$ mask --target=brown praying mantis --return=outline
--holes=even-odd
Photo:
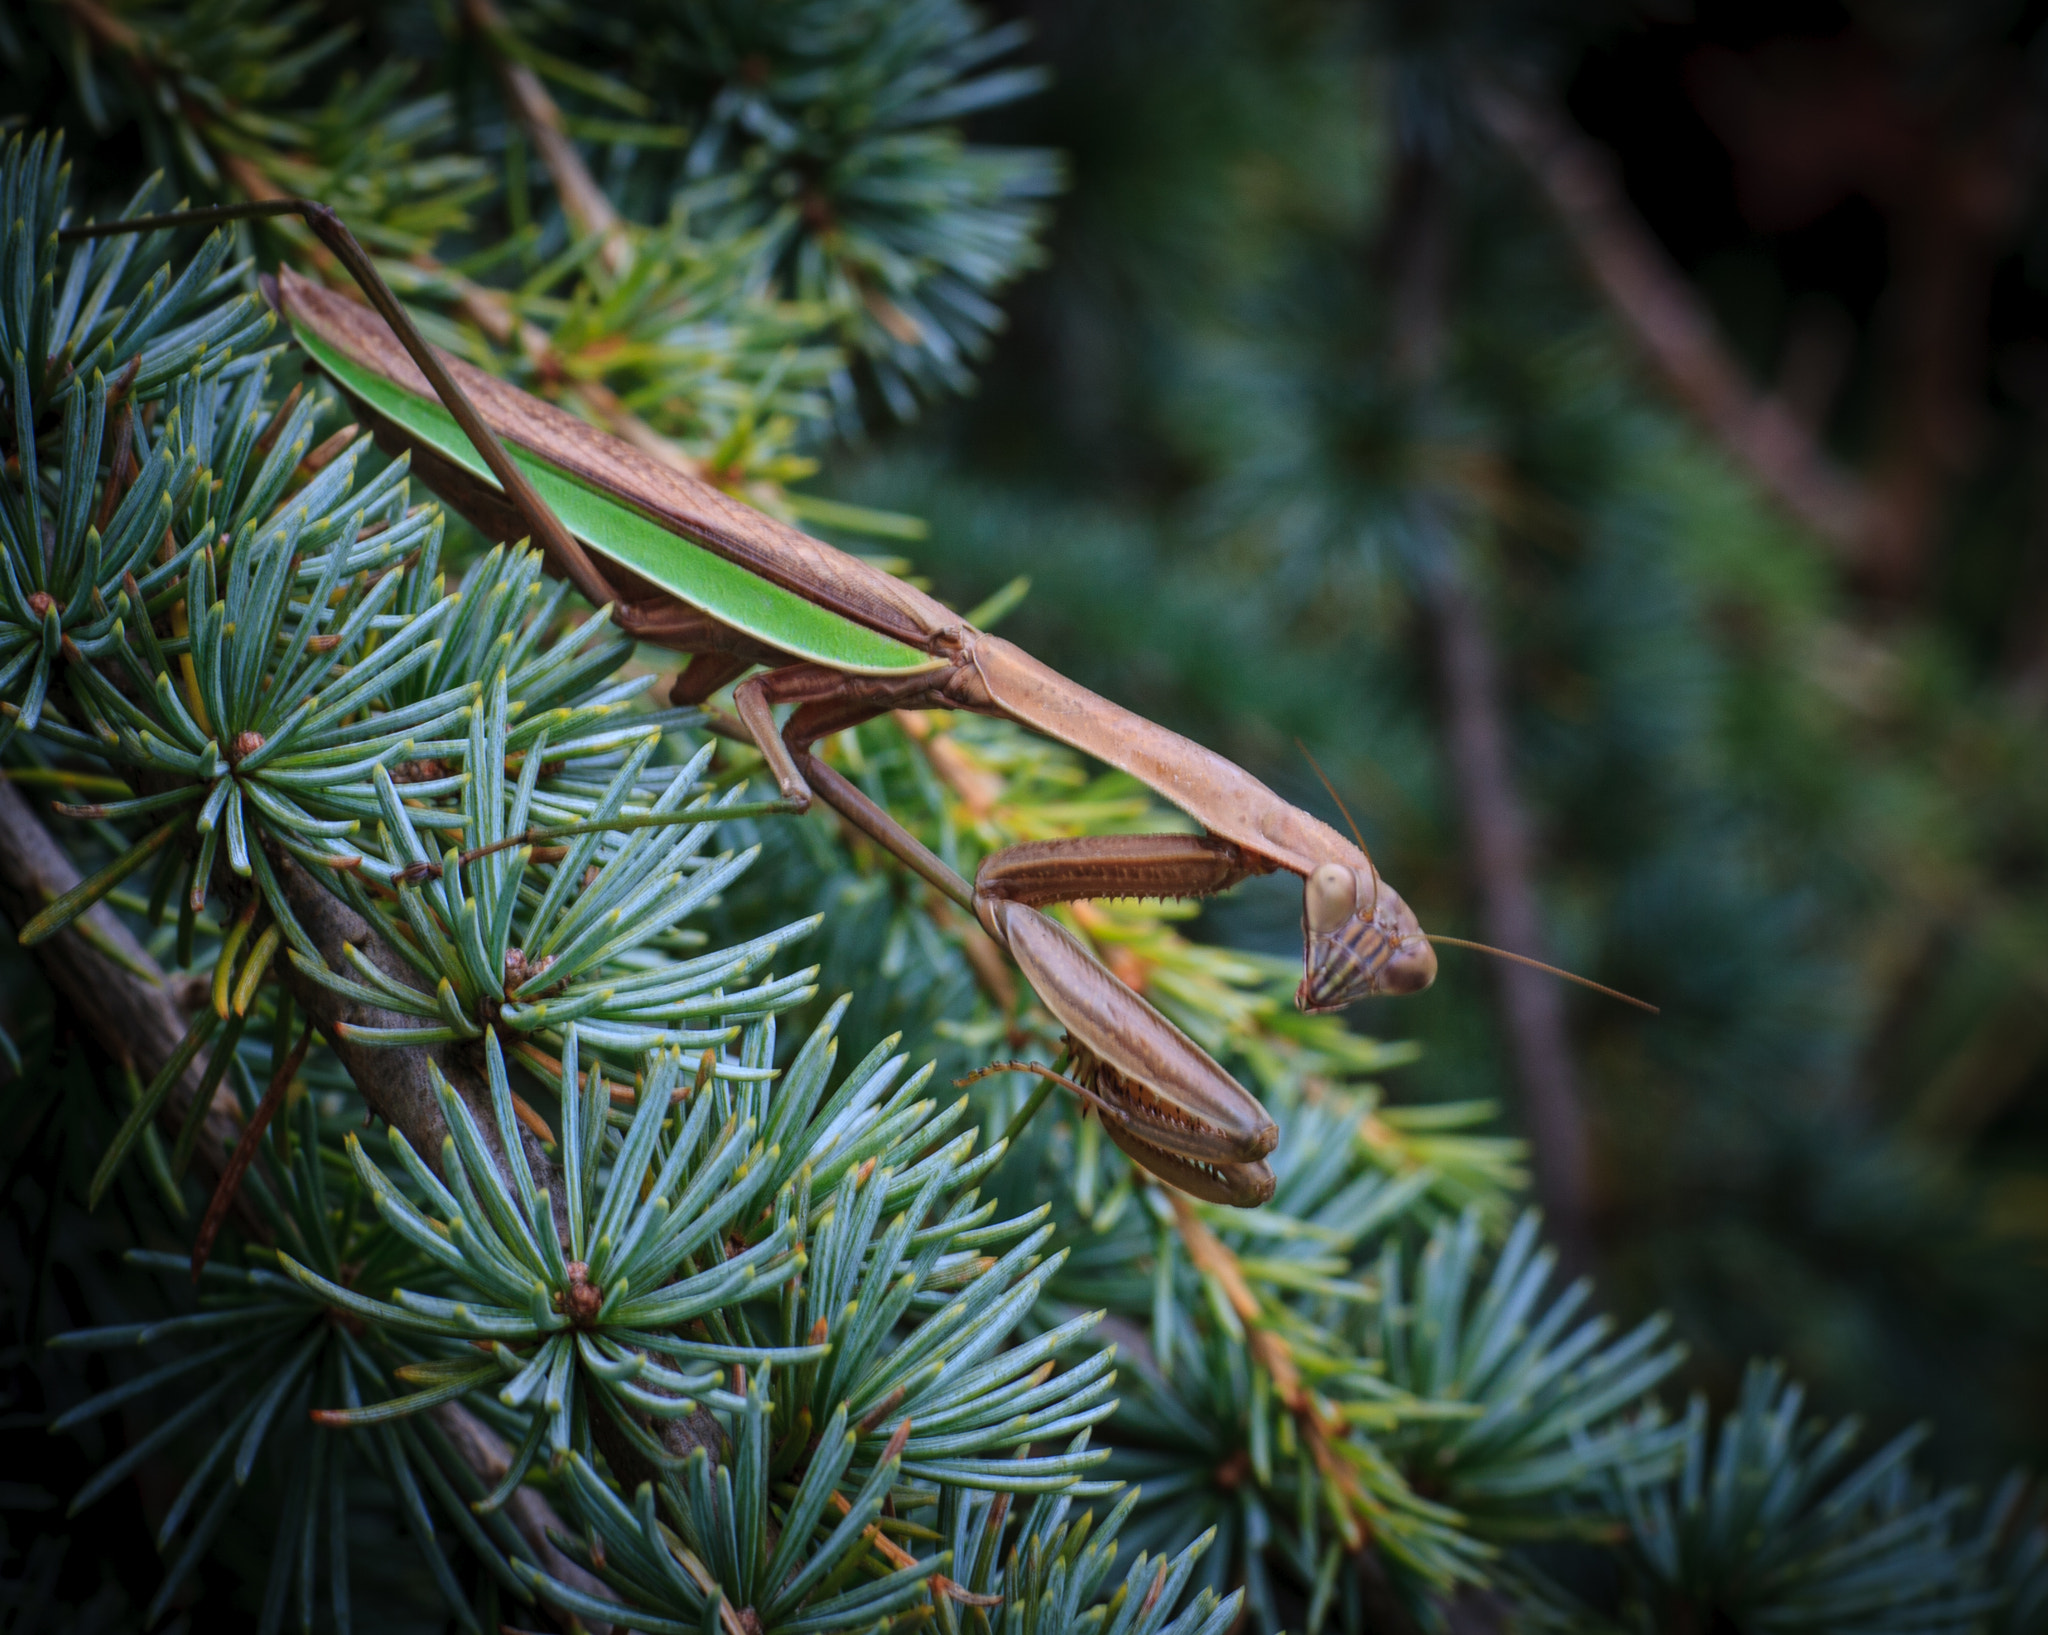
[[[794,811],[818,798],[974,917],[1014,959],[1066,1033],[1070,1074],[1050,1074],[1093,1106],[1114,1143],[1153,1174],[1204,1200],[1251,1207],[1271,1197],[1277,1128],[1264,1106],[1040,907],[1084,898],[1198,896],[1222,891],[1247,877],[1285,869],[1303,879],[1304,972],[1296,1000],[1305,1011],[1337,1011],[1369,995],[1415,993],[1433,981],[1437,959],[1413,912],[1356,845],[1223,757],[1083,688],[910,585],[758,511],[503,381],[432,349],[334,211],[312,200],[278,199],[69,228],[71,238],[291,213],[302,217],[359,285],[370,307],[286,270],[265,289],[298,341],[388,453],[407,454],[424,484],[493,541],[531,537],[548,565],[633,639],[690,656],[670,694],[673,703],[702,706],[732,682],[737,722],[712,713],[713,726],[758,748]],[[1087,837],[1013,845],[986,857],[971,885],[811,749],[820,738],[900,708],[962,709],[1006,718],[1131,774],[1199,823],[1204,833]]]

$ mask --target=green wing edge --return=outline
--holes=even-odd
[[[718,620],[791,655],[851,674],[882,674],[931,669],[937,662],[929,655],[847,619],[751,573],[518,446],[507,443],[509,453],[571,533],[598,554],[628,568]],[[442,404],[417,396],[344,355],[317,335],[299,330],[296,339],[345,392],[494,488],[498,486],[480,455]]]

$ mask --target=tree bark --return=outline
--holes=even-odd
[[[535,1562],[555,1580],[595,1597],[612,1599],[610,1587],[563,1553],[554,1541],[556,1535],[570,1536],[570,1531],[539,1491],[522,1483],[505,1502],[504,1513],[533,1551]],[[430,1413],[464,1462],[493,1488],[510,1467],[511,1450],[497,1433],[456,1401],[432,1409]],[[594,1635],[606,1635],[605,1626],[586,1626]],[[564,1618],[567,1627],[577,1627],[572,1619]]]
[[[1528,819],[1513,778],[1499,665],[1481,608],[1454,568],[1425,592],[1444,711],[1446,750],[1486,941],[1512,952],[1542,959],[1547,945],[1535,891]],[[1561,983],[1555,977],[1503,960],[1495,968],[1500,1020],[1508,1042],[1533,1153],[1536,1189],[1552,1237],[1569,1268],[1586,1270],[1592,1261],[1588,1219],[1589,1153]]]
[[[308,977],[281,953],[274,968],[303,1015],[312,1018],[374,1113],[400,1131],[427,1165],[439,1170],[446,1124],[432,1086],[430,1068],[436,1068],[468,1105],[487,1146],[504,1169],[505,1159],[476,1047],[464,1045],[390,1048],[359,1045],[336,1033],[334,1023],[383,1028],[420,1026],[419,1019],[350,1000]],[[274,849],[267,854],[292,911],[330,968],[345,973],[350,969],[342,947],[348,943],[394,980],[418,988],[420,976],[346,903],[325,888],[289,855]],[[532,1134],[522,1128],[517,1132],[536,1186],[548,1191],[563,1226],[565,1203],[555,1164]],[[221,865],[216,868],[215,889],[245,896],[251,888]]]

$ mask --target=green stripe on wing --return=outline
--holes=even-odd
[[[623,565],[715,619],[792,655],[852,674],[896,673],[932,668],[940,661],[907,645],[851,621],[743,569],[524,449],[508,443],[509,453],[570,532],[599,555]],[[490,469],[443,405],[410,392],[346,356],[316,334],[301,329],[298,342],[345,391],[437,453],[496,488]]]

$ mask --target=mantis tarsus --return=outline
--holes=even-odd
[[[390,454],[409,453],[423,483],[493,540],[531,536],[556,572],[636,639],[692,656],[670,692],[676,704],[702,704],[731,682],[738,721],[724,728],[757,746],[795,810],[817,797],[965,909],[1010,953],[1066,1032],[1072,1080],[1120,1148],[1159,1177],[1206,1200],[1250,1207],[1271,1197],[1277,1128],[1260,1103],[1039,907],[1082,898],[1192,896],[1219,892],[1249,876],[1285,869],[1304,879],[1304,974],[1296,1000],[1305,1011],[1339,1010],[1370,994],[1414,993],[1433,981],[1437,960],[1413,913],[1361,849],[1221,756],[1086,690],[909,585],[755,510],[488,374],[434,353],[332,209],[309,200],[273,200],[67,229],[69,238],[282,214],[300,214],[362,288],[374,312],[287,269],[267,289],[300,343]],[[818,739],[895,708],[963,709],[1007,718],[1132,774],[1200,823],[1206,833],[1076,838],[1011,846],[984,859],[971,886],[810,749]],[[778,729],[775,706],[796,706]]]

